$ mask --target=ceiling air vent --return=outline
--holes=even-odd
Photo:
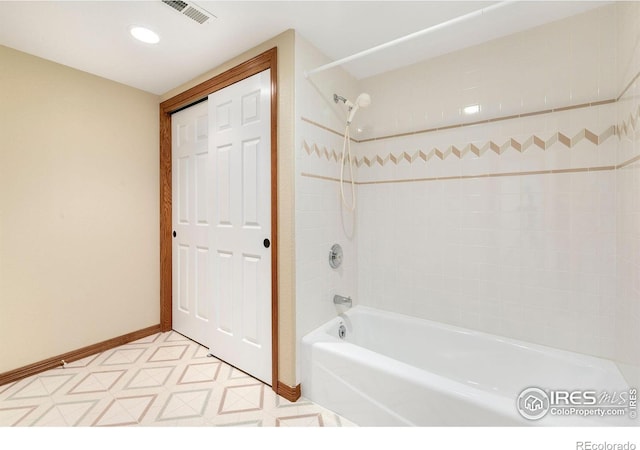
[[[216,18],[212,14],[192,3],[188,3],[183,1],[177,0],[162,0],[164,3],[189,18],[201,24],[203,24],[209,21],[209,19]]]
[[[181,11],[189,5],[185,2],[181,1],[175,1],[163,0],[163,4],[164,3],[180,12],[183,12]]]

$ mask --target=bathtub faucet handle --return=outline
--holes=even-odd
[[[346,305],[349,307],[353,306],[352,305],[352,299],[349,297],[345,297],[338,295],[334,295],[333,302],[338,305]]]

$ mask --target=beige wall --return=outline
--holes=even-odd
[[[158,100],[157,96],[4,47],[0,46],[0,319],[0,373],[159,323],[158,174]]]
[[[161,96],[161,101],[166,100],[235,66],[274,47],[278,47],[278,233],[279,315],[279,381],[291,386],[296,386],[295,361],[295,266],[294,225],[294,71],[294,46],[295,34],[293,30],[288,30],[231,60],[168,92]]]

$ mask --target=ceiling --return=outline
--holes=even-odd
[[[139,1],[51,1],[0,1],[0,44],[157,94],[162,94],[182,84],[290,28],[295,29],[330,58],[339,59],[496,3],[492,1],[212,1],[197,0],[193,3],[217,17],[201,25],[157,0]],[[382,51],[346,64],[344,68],[357,78],[363,78],[555,20],[577,14],[611,2],[582,1],[523,1],[513,2],[477,18],[442,29],[406,44]],[[144,44],[134,40],[127,31],[131,25],[144,25],[156,31],[162,37],[158,45]]]

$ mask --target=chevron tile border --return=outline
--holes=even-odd
[[[404,161],[411,163],[418,161],[427,162],[434,158],[444,160],[450,157],[464,158],[469,152],[481,158],[488,151],[501,155],[510,149],[523,153],[533,146],[545,150],[558,143],[569,149],[586,140],[597,146],[603,143],[616,134],[616,128],[613,124],[602,133],[598,135],[585,128],[574,136],[570,137],[560,132],[555,133],[546,140],[534,135],[521,142],[511,137],[502,143],[498,143],[492,140],[488,141],[482,145],[471,143],[460,147],[452,145],[444,149],[435,147],[430,150],[417,150],[413,152],[404,151],[398,154],[391,152],[385,155],[379,155],[359,157],[353,157],[356,167],[371,167],[375,165],[384,166],[391,163],[396,165]],[[336,162],[340,161],[343,154],[333,149],[329,150],[325,147],[320,147],[316,144],[310,144],[304,141],[302,147],[308,155],[315,155],[320,158]]]
[[[616,128],[616,134],[621,137],[623,136],[628,138],[635,139],[639,139],[638,135],[640,132],[640,103],[635,112],[629,114],[627,120],[623,120]]]
[[[435,147],[429,150],[404,151],[399,153],[390,152],[384,155],[378,155],[354,157],[354,164],[358,167],[372,167],[377,165],[383,167],[389,164],[397,165],[403,162],[413,163],[417,161],[427,162],[433,159],[442,160],[449,158],[463,159],[469,152],[481,158],[487,151],[500,155],[511,149],[523,153],[532,148],[537,148],[545,151],[557,144],[570,149],[585,141],[597,146],[602,144],[614,136],[638,139],[640,134],[640,104],[634,113],[630,113],[627,119],[616,125],[611,125],[598,135],[585,127],[572,137],[559,131],[544,139],[537,135],[532,135],[524,141],[519,141],[514,138],[508,138],[502,142],[490,140],[481,145],[474,143],[469,143],[463,146],[452,145],[445,148]],[[342,152],[312,143],[303,140],[302,146],[307,155],[325,159],[330,162],[339,162],[342,158]]]

